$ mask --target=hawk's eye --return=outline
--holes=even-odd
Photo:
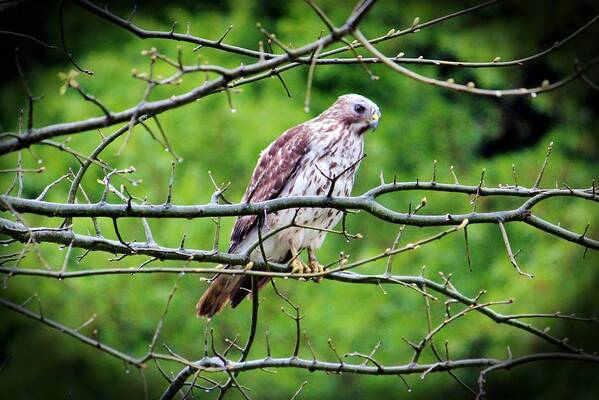
[[[359,114],[360,114],[364,113],[366,109],[365,108],[363,105],[357,104],[354,107],[355,112]]]

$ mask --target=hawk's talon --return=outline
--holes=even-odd
[[[312,274],[313,273],[320,273],[324,272],[324,267],[315,259],[313,259],[309,261],[308,267],[310,268]],[[317,276],[311,278],[314,282],[318,283],[322,280],[322,276]]]
[[[308,248],[309,267],[312,273],[322,273],[324,270],[323,266],[317,261],[314,249],[310,248]],[[313,281],[317,283],[321,281],[322,280],[322,276],[317,276],[312,278]]]
[[[291,274],[300,274],[309,273],[310,271],[309,267],[298,258],[294,258],[291,262],[290,265],[292,269],[291,270]]]

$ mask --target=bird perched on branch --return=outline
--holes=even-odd
[[[365,132],[377,127],[381,114],[377,105],[365,97],[355,94],[342,95],[330,108],[313,119],[287,130],[262,152],[242,201],[247,202],[257,202],[294,196],[350,196],[356,172],[364,156],[363,149]],[[334,227],[342,217],[342,211],[324,208],[285,209],[265,216],[250,215],[238,217],[231,236],[229,253],[244,254],[251,250],[250,259],[261,261],[265,255],[270,262],[289,263],[292,273],[305,273],[320,272],[324,269],[316,259],[315,252],[323,243],[328,230]],[[252,278],[248,275],[221,274],[216,276],[197,304],[197,315],[210,318],[221,310],[229,301],[234,308],[252,291]],[[269,281],[269,277],[258,277],[257,290]],[[306,248],[308,255],[308,264],[304,263],[298,256]],[[262,246],[258,246],[260,238],[265,236]],[[243,268],[240,266],[224,266],[224,268]],[[278,229],[282,229],[273,235],[267,234]],[[283,229],[293,223],[303,227],[293,226]]]

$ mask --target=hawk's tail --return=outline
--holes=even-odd
[[[234,309],[251,291],[252,286],[251,281],[251,276],[247,275],[236,276],[231,274],[221,274],[214,278],[211,284],[202,296],[198,302],[196,308],[198,316],[210,318],[219,312],[230,302]],[[258,290],[264,286],[269,281],[270,277],[260,277],[258,280]],[[223,268],[229,268],[228,265]]]
[[[221,274],[216,277],[202,296],[198,302],[196,308],[198,316],[210,318],[217,313],[220,312],[239,288],[243,276],[236,276],[228,274]]]
[[[252,276],[246,275],[221,274],[216,276],[208,288],[197,303],[196,308],[198,317],[205,317],[210,318],[219,312],[230,302],[234,309],[252,290]],[[257,290],[260,290],[265,284],[269,282],[270,277],[260,276],[257,282]],[[283,258],[277,261],[281,263],[286,263],[290,261],[292,256],[290,251]],[[233,266],[225,265],[223,269],[234,268],[239,268],[239,266]]]

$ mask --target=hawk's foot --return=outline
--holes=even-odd
[[[310,248],[308,248],[309,267],[312,273],[320,273],[324,271],[323,267],[317,260],[314,249]],[[322,276],[312,277],[313,281],[314,281],[318,283],[322,280]]]
[[[291,262],[290,264],[291,268],[291,273],[294,274],[299,274],[310,273],[310,267],[303,262],[297,257],[295,257]]]
[[[322,273],[324,270],[323,266],[315,259],[311,259],[308,264],[308,266],[310,270],[310,272],[315,273]],[[322,276],[316,276],[318,277],[314,277],[311,279],[318,283],[322,280]]]

